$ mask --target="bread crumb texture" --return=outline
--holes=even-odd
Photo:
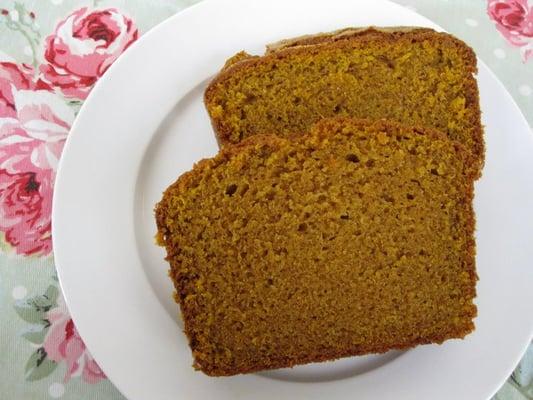
[[[290,139],[277,136],[256,135],[239,144],[224,147],[216,157],[202,161],[168,188],[155,208],[158,230],[166,249],[173,282],[197,368],[209,375],[230,375],[368,353],[375,353],[463,337],[474,329],[472,320],[475,315],[474,215],[472,208],[473,182],[476,173],[463,146],[434,131],[389,122],[338,118],[320,122],[307,134]]]
[[[373,119],[386,118],[408,124],[425,126],[438,129],[452,139],[463,143],[477,163],[478,175],[483,167],[484,151],[477,84],[474,75],[477,71],[476,56],[469,46],[449,34],[436,32],[430,29],[414,29],[382,30],[370,28],[363,30],[344,30],[337,34],[325,34],[300,40],[296,39],[273,49],[263,57],[250,56],[242,52],[230,59],[221,73],[212,82],[205,92],[205,103],[221,144],[236,143],[247,137],[257,134],[275,134],[285,136],[298,132],[307,132],[312,124],[325,117],[344,116]]]

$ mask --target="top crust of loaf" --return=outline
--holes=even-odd
[[[428,28],[401,26],[394,27],[365,27],[357,28],[353,27],[341,29],[334,31],[308,35],[304,35],[297,37],[283,40],[270,44],[266,46],[266,54],[288,48],[292,48],[298,46],[314,45],[324,43],[332,43],[341,40],[352,39],[356,37],[360,37],[366,35],[378,33],[393,34],[401,34],[417,32],[417,33],[428,32],[436,32],[432,29]]]

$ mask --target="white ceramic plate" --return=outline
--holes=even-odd
[[[104,75],[83,106],[67,142],[57,178],[53,209],[53,233],[56,264],[66,299],[78,329],[102,369],[129,399],[293,399],[297,398],[418,399],[488,399],[510,374],[532,336],[533,318],[532,266],[533,262],[533,136],[513,100],[484,64],[480,62],[479,82],[487,146],[486,165],[482,179],[476,185],[478,292],[477,330],[463,341],[419,347],[404,353],[389,353],[381,356],[355,357],[334,362],[229,378],[213,379],[191,369],[192,359],[178,317],[162,249],[153,244],[155,229],[152,209],[164,189],[197,160],[216,154],[217,146],[202,100],[203,88],[227,57],[242,49],[261,54],[263,45],[283,38],[353,26],[379,25],[384,26],[415,25],[439,28],[425,18],[386,1],[303,0],[209,0],[180,13],[146,34]]]

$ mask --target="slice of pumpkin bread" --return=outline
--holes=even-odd
[[[348,119],[331,119],[318,123],[309,134],[291,138],[262,135],[250,137],[239,144],[224,147],[216,157],[199,162],[167,189],[155,209],[160,243],[166,247],[170,278],[174,283],[196,367],[209,375],[230,375],[369,353],[377,353],[463,337],[474,329],[475,265],[474,219],[472,200],[475,171],[463,146],[438,132],[389,122]]]
[[[480,175],[484,159],[484,147],[477,84],[474,75],[477,71],[476,56],[470,47],[451,35],[424,28],[367,28],[363,29],[347,29],[336,32],[287,40],[271,46],[264,56],[251,56],[242,52],[228,60],[224,68],[212,81],[205,92],[205,103],[220,144],[236,143],[251,135],[275,133],[283,137],[298,132],[307,132],[312,124],[325,117],[344,116],[373,119],[386,118],[404,123],[435,128],[462,143],[470,150]]]

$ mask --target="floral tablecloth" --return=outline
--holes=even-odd
[[[50,228],[51,199],[57,165],[65,141],[78,110],[94,84],[129,46],[151,27],[197,0],[111,0],[107,1],[63,0],[0,0],[0,399],[124,399],[106,377],[83,343],[63,301],[54,266]],[[400,4],[418,11],[469,43],[496,74],[518,103],[529,122],[533,124],[533,5],[524,0],[395,0]],[[531,348],[494,399],[516,400],[533,399],[533,348]]]

